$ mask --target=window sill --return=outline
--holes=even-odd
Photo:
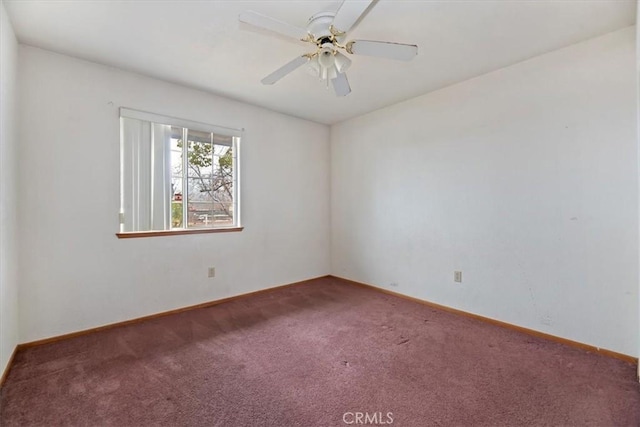
[[[165,236],[184,235],[197,234],[214,233],[237,232],[243,231],[244,227],[228,227],[224,228],[217,228],[195,229],[171,230],[155,230],[149,231],[127,232],[116,233],[117,238],[130,238],[153,237]]]

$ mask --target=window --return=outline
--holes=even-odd
[[[177,234],[183,232],[236,231],[240,229],[238,185],[240,130],[230,129],[121,108],[120,114],[121,136],[121,182],[120,237],[131,237],[141,235]]]

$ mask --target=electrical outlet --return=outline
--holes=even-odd
[[[214,278],[215,276],[215,267],[209,267],[208,270],[208,277],[210,278]]]
[[[457,283],[462,283],[462,271],[454,271],[454,281]]]

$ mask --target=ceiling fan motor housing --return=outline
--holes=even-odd
[[[312,35],[317,42],[324,41],[323,39],[327,39],[328,43],[334,37],[330,30],[331,25],[335,16],[335,12],[321,12],[316,14],[312,15],[308,22],[307,27],[308,33]]]

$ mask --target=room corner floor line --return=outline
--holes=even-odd
[[[0,387],[1,389],[5,382],[10,370],[18,350],[18,346],[16,346],[10,356],[5,367],[1,377],[0,378]]]
[[[337,276],[331,275],[332,278],[342,281],[351,285],[362,287],[386,294],[409,300],[437,309],[478,320],[498,326],[533,336],[545,339],[598,354],[618,359],[633,364],[638,364],[638,358],[633,356],[575,341],[542,332],[483,316],[420,299],[365,283],[355,281]]]
[[[51,343],[94,333],[106,330],[138,323],[157,318],[194,310],[209,307],[260,294],[272,292],[278,290],[303,284],[307,282],[333,276],[326,275],[300,281],[259,290],[207,302],[157,313],[132,319],[78,331],[24,343],[18,344],[14,352],[14,356],[16,351],[27,348]],[[12,359],[9,360],[5,374],[9,371],[10,364]]]

